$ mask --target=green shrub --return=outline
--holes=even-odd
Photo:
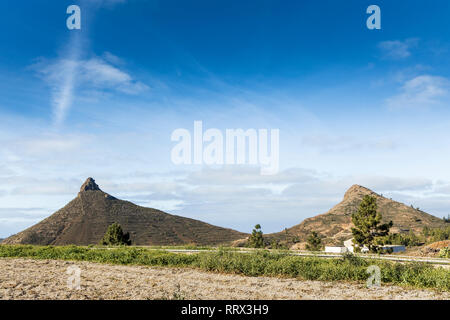
[[[450,239],[450,226],[443,228],[431,229],[429,232],[429,242],[435,242],[439,241],[448,240]]]
[[[101,242],[102,245],[112,246],[121,245],[129,245],[131,244],[129,233],[124,233],[121,226],[117,223],[113,223],[113,224],[109,226]]]
[[[254,228],[248,240],[248,246],[252,248],[264,248],[265,246],[263,235],[263,233],[259,224],[257,224]]]
[[[309,251],[321,251],[323,247],[322,242],[322,240],[319,235],[316,231],[312,231],[308,237],[307,240],[306,249]]]
[[[439,253],[439,257],[442,258],[450,258],[450,248],[448,247],[441,249]]]

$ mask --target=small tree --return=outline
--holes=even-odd
[[[248,242],[248,246],[254,248],[264,248],[264,242],[263,233],[259,224],[257,224],[254,228],[251,235],[250,236]]]
[[[313,231],[312,231],[308,237],[307,240],[306,249],[310,251],[321,251],[323,246],[322,243],[322,241],[320,237],[317,232]]]
[[[288,248],[286,244],[278,240],[273,239],[270,244],[270,249],[274,249],[287,250]]]
[[[393,225],[392,221],[386,224],[381,224],[382,216],[377,210],[376,198],[367,194],[361,202],[357,212],[352,214],[352,221],[355,227],[351,229],[354,237],[354,242],[359,245],[359,247],[367,246],[371,252],[377,252],[379,247],[374,244],[375,238],[388,236],[389,230]]]
[[[112,223],[108,228],[101,242],[102,245],[130,245],[132,241],[128,238],[130,237],[128,232],[124,234],[121,226],[117,223]]]
[[[439,256],[441,258],[450,258],[450,248],[448,247],[440,249]]]
[[[422,231],[423,236],[426,238],[430,235],[430,228],[427,226],[425,226]]]

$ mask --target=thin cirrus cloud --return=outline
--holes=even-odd
[[[421,75],[405,81],[400,90],[400,93],[386,100],[387,104],[390,108],[425,108],[441,104],[448,99],[450,90],[450,81],[446,78],[438,76],[426,75]]]
[[[318,134],[320,135],[307,135],[301,138],[301,142],[303,146],[323,152],[344,152],[362,150],[366,149],[374,151],[376,150],[380,151],[385,150],[393,150],[398,147],[397,143],[391,139],[387,138],[368,139],[364,139],[352,136],[328,135]]]
[[[379,43],[378,46],[382,52],[384,58],[389,59],[398,60],[407,58],[411,56],[411,50],[418,45],[419,39],[415,38],[411,38],[403,41],[397,40],[384,41]]]
[[[86,86],[93,86],[97,91],[108,90],[113,90],[128,94],[136,94],[149,88],[143,83],[133,80],[129,74],[110,63],[112,61],[120,61],[120,59],[109,53],[105,53],[104,58],[98,58],[82,59],[83,53],[86,49],[87,37],[86,33],[74,33],[70,38],[68,44],[65,48],[65,54],[55,61],[46,62],[42,62],[37,65],[38,73],[44,77],[51,89],[51,104],[53,111],[54,124],[58,125],[62,123],[66,117],[76,98],[76,91]],[[80,2],[82,6],[93,12],[102,7],[113,7],[117,4],[125,3],[127,0],[85,0]]]
[[[112,55],[108,53],[108,61],[104,58],[96,57],[85,59],[64,58],[53,61],[42,60],[34,66],[40,76],[42,76],[51,88],[51,104],[53,109],[54,119],[56,124],[63,122],[66,117],[68,111],[74,102],[76,90],[81,92],[85,89],[101,91],[113,91],[126,94],[134,95],[146,91],[149,87],[143,83],[134,79],[129,73],[110,63]],[[120,60],[116,57],[116,61]]]

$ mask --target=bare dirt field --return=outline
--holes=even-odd
[[[430,290],[407,289],[402,287],[385,285],[368,289],[364,284],[332,282],[306,281],[265,277],[251,277],[210,273],[188,269],[162,268],[131,266],[117,266],[85,262],[75,262],[48,260],[11,259],[0,259],[0,299],[353,299],[450,299],[450,292],[437,292]],[[80,283],[81,289],[69,289],[67,269],[72,266],[77,266],[81,269]]]

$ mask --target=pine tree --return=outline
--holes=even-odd
[[[379,237],[383,237],[389,234],[389,230],[393,225],[392,221],[386,224],[381,224],[382,216],[377,210],[376,198],[372,196],[366,195],[361,202],[357,212],[352,214],[352,221],[355,227],[351,229],[354,237],[354,242],[359,245],[359,248],[366,246],[371,252],[377,252],[378,248],[373,241]]]
[[[117,223],[112,223],[108,228],[101,242],[102,245],[130,245],[131,243],[130,239],[129,238],[129,233],[124,234],[121,226]]]
[[[264,248],[264,242],[263,233],[259,224],[257,224],[254,228],[251,235],[250,236],[248,242],[248,246],[254,248]]]
[[[321,251],[323,246],[322,245],[322,241],[320,237],[317,232],[313,231],[312,231],[307,239],[306,249],[310,251]]]

